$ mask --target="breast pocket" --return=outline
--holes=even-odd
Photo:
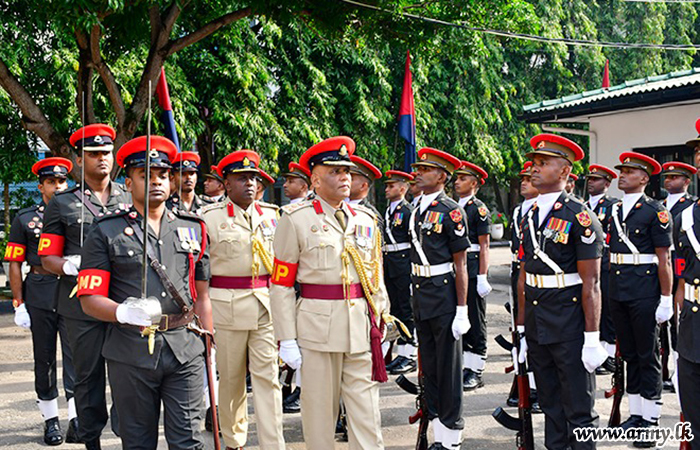
[[[84,233],[88,230],[93,221],[93,217],[91,213],[86,210],[81,215],[81,209],[78,207],[76,211],[71,211],[65,215],[66,224],[69,229],[79,230],[82,224],[84,224]]]
[[[332,307],[331,302],[326,300],[311,300],[303,299],[298,306],[297,319],[297,336],[301,339],[319,343],[327,343],[329,339]]]
[[[318,236],[311,236],[307,238],[307,250],[309,257],[307,258],[310,268],[316,270],[328,270],[332,264],[334,268],[337,264],[332,263],[333,259],[340,256],[336,255],[338,243],[332,241]]]
[[[116,242],[113,247],[114,260],[112,266],[112,271],[121,273],[123,274],[128,273],[141,274],[141,266],[142,250],[135,245],[129,245],[132,243],[120,242]]]
[[[217,245],[217,252],[223,250],[228,255],[232,256],[240,253],[244,247],[248,245],[249,238],[246,237],[242,232],[237,229],[229,229],[218,232],[219,241]]]
[[[170,261],[170,264],[176,264],[176,268],[179,275],[184,279],[188,279],[190,272],[190,266],[196,263],[199,257],[199,251],[195,249],[192,249],[190,244],[186,243],[184,247],[182,242],[176,241],[174,247],[176,261]],[[189,257],[191,253],[192,258]]]

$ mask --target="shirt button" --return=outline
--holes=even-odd
[[[639,229],[636,229],[635,232],[637,235],[639,233]]]
[[[166,292],[161,292],[161,296],[164,297],[166,297],[167,293],[166,295]]]
[[[620,273],[620,272],[618,269],[616,272],[616,275],[619,275]]]
[[[421,287],[419,286],[421,285],[417,284],[415,285],[416,289],[419,289]]]
[[[648,274],[650,274],[650,271],[648,270],[645,272]]]
[[[162,240],[158,240],[158,244],[162,246],[163,245],[163,241]]]
[[[538,301],[536,300],[534,300],[533,303],[533,305],[536,305],[534,306],[538,305]]]
[[[446,279],[443,280],[445,285],[446,284],[448,283],[448,280]]]
[[[700,279],[696,278],[695,278],[693,282],[695,283],[693,284],[697,284],[696,285],[700,283]]]
[[[693,306],[692,308],[692,312],[694,312],[694,313],[698,311],[698,307],[697,306]]]
[[[534,259],[538,259],[538,256],[536,255],[533,256]]]
[[[128,256],[132,256],[134,255],[134,251],[132,250],[130,250],[127,252]]]
[[[572,299],[573,302],[577,302],[577,297],[575,297],[573,298]]]

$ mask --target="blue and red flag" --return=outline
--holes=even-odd
[[[405,172],[410,173],[412,170],[411,164],[415,163],[416,159],[416,137],[415,116],[414,99],[412,87],[412,75],[410,69],[410,52],[407,51],[403,89],[399,113],[398,126],[398,133],[401,138],[405,140]]]
[[[177,148],[179,153],[180,149],[179,140],[177,134],[167,83],[164,68],[162,68],[156,89],[156,93],[160,107],[163,111],[161,115],[161,121],[164,127],[164,135],[173,142]]]

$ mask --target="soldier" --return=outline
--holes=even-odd
[[[521,264],[518,292],[519,303],[517,329],[520,335],[520,347],[519,362],[529,361],[537,384],[539,404],[545,416],[545,447],[549,449],[576,449],[595,448],[595,442],[580,442],[575,440],[572,430],[578,427],[597,427],[598,416],[594,409],[595,369],[606,360],[607,354],[599,341],[600,299],[599,276],[603,237],[602,229],[598,220],[584,204],[565,192],[565,186],[574,161],[584,159],[583,150],[575,143],[559,135],[542,134],[532,138],[530,142],[533,150],[525,156],[533,160],[531,180],[540,195],[522,223]]]
[[[259,169],[257,188],[257,191],[255,199],[257,201],[262,201],[263,197],[266,190],[275,183],[275,179],[261,169]]]
[[[576,183],[579,179],[577,175],[572,173],[571,173],[567,179],[567,182],[565,188],[566,193],[569,194],[575,195],[575,191]]]
[[[693,450],[700,450],[700,383],[700,345],[695,338],[700,325],[700,306],[700,258],[700,207],[693,201],[690,207],[686,208],[674,222],[674,246],[676,250],[677,263],[676,267],[681,270],[675,299],[679,315],[677,353],[677,362],[678,391],[684,419],[691,424],[691,430],[695,438],[690,442]],[[694,158],[696,167],[700,167],[700,136],[689,141],[685,144],[694,149]],[[700,134],[700,119],[695,125]]]
[[[418,188],[416,184],[415,179],[416,172],[409,173],[415,178],[408,182],[409,186],[409,193],[411,197],[411,204],[414,208],[418,205],[420,196],[422,195],[422,191]]]
[[[418,206],[413,210],[410,219],[413,307],[428,409],[436,440],[431,449],[460,449],[462,429],[465,425],[462,416],[462,335],[468,331],[470,326],[466,302],[468,285],[466,250],[470,247],[464,211],[456,202],[445,195],[444,187],[453,173],[461,164],[460,160],[449,154],[432,148],[423,148],[417,153],[420,159],[413,165],[417,172],[415,178],[417,187],[422,193]]]
[[[209,231],[212,274],[210,294],[217,337],[217,364],[220,374],[219,408],[222,434],[228,447],[241,448],[246,444],[248,427],[246,387],[246,357],[250,373],[260,446],[265,449],[285,449],[282,428],[282,401],[279,377],[277,343],[274,337],[269,288],[273,261],[272,242],[279,215],[276,206],[255,201],[260,182],[259,155],[250,149],[231,153],[222,159],[218,166],[221,177],[225,180],[228,200],[206,207],[203,216]]]
[[[170,448],[204,448],[200,430],[203,403],[204,347],[200,335],[202,328],[212,333],[211,306],[208,295],[209,264],[205,228],[202,220],[193,214],[178,210],[170,211],[164,206],[169,195],[170,166],[178,150],[169,139],[158,136],[142,136],[125,143],[117,153],[117,162],[126,172],[126,186],[133,196],[134,205],[129,209],[107,214],[97,221],[83,248],[83,260],[78,283],[78,296],[85,311],[93,317],[108,324],[109,329],[102,351],[108,364],[110,383],[119,417],[119,433],[123,448],[156,448],[158,443],[158,425],[162,402],[165,413],[165,438]],[[144,239],[147,243],[148,268],[145,299],[142,291]],[[146,152],[150,150],[150,178],[146,180]],[[145,239],[143,231],[143,217],[146,213],[149,229]],[[145,212],[146,181],[148,184],[149,211]]]
[[[627,392],[629,396],[630,417],[620,426],[624,429],[633,428],[644,428],[657,425],[660,415],[662,386],[657,324],[667,321],[673,313],[671,294],[672,280],[669,248],[672,240],[671,219],[667,210],[657,201],[651,199],[644,194],[644,189],[652,176],[661,172],[661,164],[648,156],[632,152],[625,152],[620,155],[621,164],[614,167],[620,171],[618,186],[625,194],[621,202],[614,204],[611,213],[609,232],[610,258],[610,307],[615,327],[620,352],[627,365]],[[654,441],[636,441],[635,446],[654,446]]]
[[[216,165],[212,165],[209,173],[205,174],[204,185],[204,194],[201,199],[207,203],[214,203],[225,200],[226,196],[225,188],[223,179],[218,175],[218,169]]]
[[[617,178],[617,174],[611,169],[601,165],[593,164],[589,166],[589,171],[586,175],[586,184],[589,198],[585,205],[597,216],[606,235],[609,231],[609,218],[613,204],[620,200],[607,194],[611,181]],[[603,365],[596,369],[596,375],[602,375],[612,373],[615,369],[615,354],[616,350],[615,339],[615,328],[610,310],[609,287],[609,245],[604,241],[603,246],[603,254],[601,260],[601,310],[600,333],[601,343],[608,353],[608,357]]]
[[[409,173],[393,170],[386,171],[385,194],[389,204],[384,215],[384,278],[391,307],[391,314],[403,322],[409,332],[414,335],[413,314],[410,299],[410,241],[408,225],[413,208],[404,198],[408,189],[408,182],[414,178]],[[398,356],[387,365],[387,370],[392,374],[401,374],[410,372],[416,369],[416,360],[417,347],[414,339],[402,336],[397,340],[397,352]]]
[[[361,205],[371,210],[377,218],[381,229],[384,229],[382,216],[376,208],[371,202],[368,196],[373,185],[374,180],[382,178],[382,174],[380,170],[370,162],[358,156],[352,155],[351,160],[354,165],[350,170],[352,178],[351,192],[348,201],[350,205]]]
[[[194,152],[179,152],[172,163],[171,176],[175,188],[166,204],[167,209],[171,210],[175,208],[201,216],[203,206],[206,204],[195,192],[195,188],[197,184],[197,174],[200,161],[200,156]]]
[[[69,427],[66,436],[66,442],[77,443],[77,413],[73,395],[74,373],[64,318],[56,313],[57,299],[55,295],[59,278],[44,269],[37,253],[40,233],[43,226],[44,209],[55,193],[67,189],[66,178],[72,167],[71,161],[65,158],[51,157],[39,161],[33,165],[32,172],[39,177],[38,189],[42,198],[39,204],[20,210],[13,220],[4,258],[9,262],[9,278],[15,312],[15,324],[25,328],[31,328],[34,360],[34,377],[38,408],[44,421],[44,442],[48,445],[60,445],[64,441],[58,417],[58,390],[56,372],[56,350],[57,338],[60,333],[63,359],[63,385],[68,404]],[[28,264],[29,270],[24,283],[22,277],[22,263]]]
[[[484,385],[482,377],[487,355],[486,332],[486,308],[485,297],[493,290],[487,280],[489,264],[490,229],[490,212],[484,203],[475,196],[479,188],[488,176],[486,171],[480,167],[467,161],[462,161],[460,166],[454,173],[454,191],[460,197],[458,203],[465,210],[470,244],[467,253],[467,259],[469,279],[467,302],[471,327],[463,338],[463,389],[467,391],[474,390]]]
[[[58,300],[58,313],[65,318],[69,344],[72,353],[75,372],[75,398],[79,422],[78,437],[89,448],[100,448],[100,437],[108,418],[105,395],[106,377],[102,348],[107,328],[105,323],[98,321],[84,313],[78,300],[75,296],[77,289],[76,282],[81,260],[80,252],[93,222],[96,218],[115,211],[128,209],[132,198],[120,185],[110,180],[114,157],[112,152],[115,133],[110,126],[102,124],[91,124],[77,131],[70,137],[70,142],[79,155],[77,162],[84,174],[85,186],[78,185],[54,196],[47,206],[38,252],[45,270],[60,276],[57,294]]]
[[[285,182],[283,186],[285,196],[289,199],[291,204],[297,203],[304,200],[308,196],[310,184],[310,173],[296,162],[289,162],[289,171],[285,175]]]
[[[306,445],[310,450],[326,450],[334,448],[334,432],[341,398],[347,411],[350,449],[382,449],[381,420],[378,403],[378,381],[386,381],[380,341],[382,334],[380,320],[389,324],[393,320],[385,311],[388,305],[386,291],[381,272],[381,238],[372,211],[360,205],[350,206],[344,201],[350,194],[350,156],[355,150],[355,142],[347,137],[334,137],[314,145],[301,156],[300,164],[309,169],[316,196],[314,200],[285,206],[274,240],[275,266],[272,277],[271,298],[276,337],[280,340],[280,358],[293,368],[301,367],[304,388],[301,394],[302,423]],[[294,282],[299,282],[301,294],[298,302],[294,290]],[[310,383],[305,380],[324,380]]]

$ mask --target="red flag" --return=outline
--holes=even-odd
[[[609,60],[606,59],[606,61],[604,71],[602,84],[602,88],[609,88],[610,86],[609,71]]]

